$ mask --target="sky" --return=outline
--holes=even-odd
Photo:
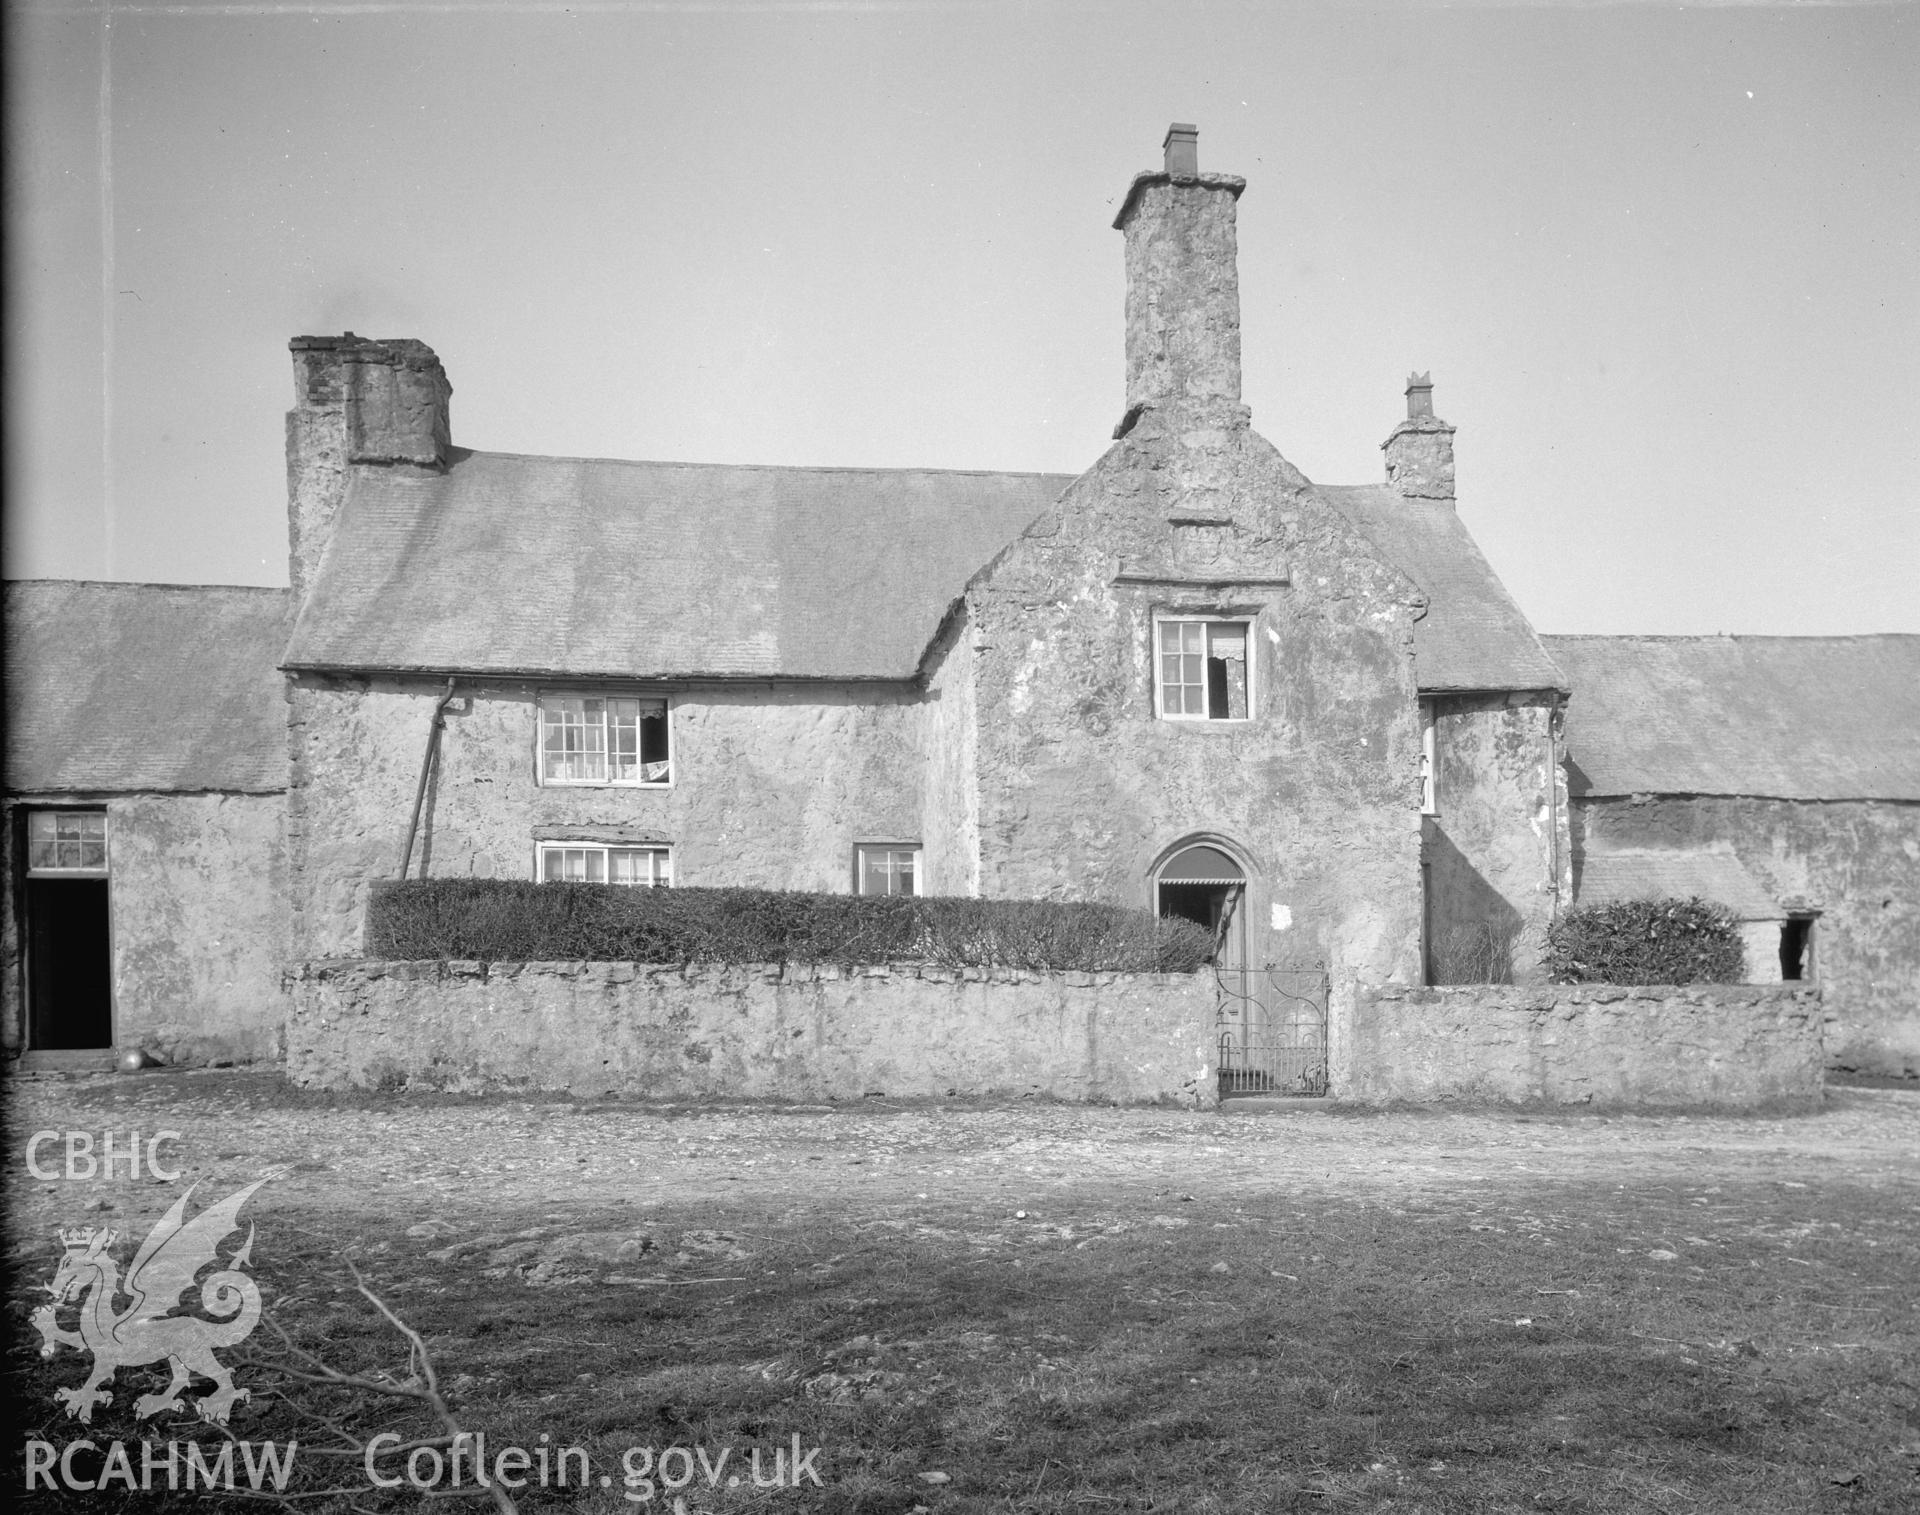
[[[1082,472],[1102,454],[1123,408],[1121,236],[1109,224],[1135,171],[1157,167],[1168,122],[1197,123],[1201,169],[1245,176],[1239,226],[1245,393],[1255,428],[1317,482],[1376,482],[1409,371],[1432,371],[1436,412],[1455,425],[1460,513],[1524,610],[1545,633],[1920,633],[1920,9],[1903,5],[936,3],[243,4],[32,0],[7,5],[6,576],[285,585],[284,413],[292,403],[291,336],[343,332],[426,340],[450,375],[454,442],[487,451],[714,462]]]

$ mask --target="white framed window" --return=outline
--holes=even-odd
[[[105,811],[36,811],[28,814],[28,876],[106,877],[108,873],[107,817]]]
[[[1246,720],[1251,718],[1252,622],[1245,620],[1168,616],[1155,619],[1156,710],[1161,718],[1176,720]]]
[[[609,884],[632,887],[669,887],[672,881],[671,849],[663,846],[633,846],[567,841],[540,843],[538,850],[538,878],[540,882],[576,882]]]
[[[920,893],[921,847],[916,844],[882,843],[857,845],[855,851],[855,892],[864,895],[914,895]]]
[[[539,782],[543,785],[665,785],[671,781],[668,705],[664,698],[544,695],[539,698]]]
[[[1421,789],[1421,813],[1426,816],[1437,816],[1436,757],[1436,726],[1433,702],[1424,700],[1420,702],[1421,732],[1421,754],[1420,763]]]

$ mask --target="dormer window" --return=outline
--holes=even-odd
[[[665,699],[548,695],[540,698],[539,782],[544,786],[573,785],[663,785],[670,782],[668,705]]]
[[[1172,720],[1250,720],[1252,623],[1246,620],[1226,620],[1198,617],[1163,617],[1156,619],[1156,708],[1160,718]]]

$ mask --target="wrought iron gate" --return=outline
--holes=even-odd
[[[1215,967],[1219,991],[1216,1026],[1220,1094],[1224,1097],[1239,1094],[1325,1095],[1328,1081],[1327,1044],[1328,975],[1324,966]]]

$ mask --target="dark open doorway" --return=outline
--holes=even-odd
[[[1163,863],[1156,881],[1156,910],[1161,916],[1189,919],[1206,928],[1215,939],[1218,964],[1239,967],[1245,963],[1243,921],[1239,918],[1246,877],[1237,863],[1221,849],[1202,843],[1185,848]]]
[[[1812,934],[1813,922],[1812,917],[1793,917],[1782,923],[1779,952],[1782,981],[1798,981],[1813,978]]]
[[[97,811],[41,811],[29,815],[24,891],[28,1051],[98,1050],[113,1046],[109,881],[107,876],[106,815]]]

